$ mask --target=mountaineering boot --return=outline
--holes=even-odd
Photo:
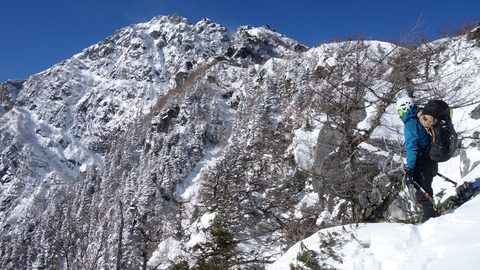
[[[423,223],[430,219],[430,218],[437,217],[438,215],[437,211],[434,209],[431,197],[429,199],[429,194],[425,192],[425,193],[417,189],[417,199],[422,208],[423,212],[422,218],[421,219],[421,223]]]
[[[430,219],[431,218],[438,217],[438,214],[433,207],[433,205],[429,203],[429,205],[427,206],[422,205],[423,211],[422,220],[421,218],[421,223],[423,223]]]

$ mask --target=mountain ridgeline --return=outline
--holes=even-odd
[[[242,26],[234,33],[206,18],[195,24],[178,15],[154,17],[150,22],[130,26],[43,72],[22,80],[2,82],[0,91],[0,269],[260,269],[273,262],[290,246],[323,227],[363,221],[409,220],[408,203],[400,197],[402,170],[400,133],[401,123],[397,122],[390,106],[398,95],[412,93],[422,102],[432,97],[445,99],[456,108],[475,113],[479,94],[474,86],[480,78],[480,39],[473,34],[439,40],[411,48],[384,42],[359,40],[325,44],[309,48],[266,27]],[[459,151],[462,173],[466,174],[475,166],[465,153],[471,147],[478,147],[478,132],[464,128],[459,134],[463,147]]]

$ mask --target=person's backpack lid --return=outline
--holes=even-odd
[[[429,100],[425,105],[423,109],[422,114],[432,116],[437,119],[442,119],[448,116],[449,116],[449,107],[447,103],[442,100]]]

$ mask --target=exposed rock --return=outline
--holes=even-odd
[[[480,119],[480,105],[478,105],[472,112],[471,110],[470,116],[471,118],[476,120]]]

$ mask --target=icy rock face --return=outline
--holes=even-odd
[[[173,261],[180,262],[188,254],[187,262],[193,264],[199,251],[193,248],[212,240],[209,231],[211,224],[218,221],[239,241],[238,248],[247,269],[269,263],[286,248],[321,227],[346,222],[349,214],[348,204],[334,193],[344,186],[343,179],[347,176],[342,141],[351,134],[340,128],[342,121],[332,122],[318,96],[323,87],[328,88],[325,76],[338,66],[339,44],[328,44],[311,49],[266,27],[241,26],[234,34],[206,18],[195,24],[178,15],[154,17],[150,22],[127,27],[67,60],[25,81],[5,82],[0,90],[0,231],[0,269],[34,268],[167,269]],[[392,187],[388,182],[400,177],[399,173],[386,176],[381,172],[385,167],[398,168],[401,161],[384,152],[399,151],[397,136],[384,139],[381,131],[356,152],[364,167],[366,181],[371,179],[378,188],[361,194],[358,202],[368,208],[373,200],[377,204],[388,204],[392,199]],[[378,42],[365,43],[367,53],[381,59],[386,57],[394,45]],[[373,115],[363,108],[355,111],[350,124],[368,126],[368,119]],[[387,68],[378,70],[378,84],[387,83]],[[378,207],[370,207],[357,215],[379,212]],[[347,73],[340,83],[348,85],[350,77]]]
[[[2,83],[1,95],[2,99],[0,127],[1,132],[0,177],[2,185],[0,191],[0,222],[2,226],[2,241],[12,241],[21,235],[25,227],[16,225],[28,221],[31,215],[45,216],[49,209],[60,202],[59,196],[84,177],[88,166],[103,166],[106,157],[114,142],[119,139],[134,122],[141,122],[140,117],[147,113],[160,96],[164,96],[176,83],[173,77],[180,72],[188,73],[214,56],[223,54],[230,43],[227,31],[222,26],[206,21],[193,25],[183,18],[173,16],[155,18],[151,22],[124,28],[105,40],[42,73],[35,75],[24,81]],[[15,262],[2,259],[2,268],[14,266]],[[9,258],[5,253],[8,245],[4,242],[2,246],[2,258]],[[134,164],[135,160],[129,160],[128,164]],[[88,187],[93,193],[94,187]]]
[[[193,182],[204,161],[214,161],[224,150],[216,150],[226,146],[235,124],[234,115],[243,91],[252,91],[245,85],[259,72],[249,64],[265,62],[272,57],[286,57],[305,47],[294,41],[270,31],[248,27],[234,36],[223,27],[206,19],[194,24],[178,15],[156,17],[150,22],[121,29],[105,40],[25,81],[6,81],[1,87],[0,154],[0,208],[2,269],[21,268],[82,265],[87,261],[102,268],[110,268],[116,265],[116,249],[113,245],[123,234],[124,256],[120,263],[127,268],[137,269],[135,256],[139,243],[147,239],[138,234],[137,228],[156,228],[150,230],[153,240],[146,247],[150,256],[164,235],[182,236],[185,224],[193,221],[192,213],[183,211],[185,200],[194,200],[185,188]],[[70,243],[84,247],[87,255],[72,259],[73,252],[61,259],[52,251]],[[256,115],[254,109],[250,108],[248,115]],[[65,237],[72,229],[76,232],[70,237]],[[101,251],[102,256],[95,257],[95,250]],[[12,242],[20,243],[14,247],[9,247]],[[232,64],[227,64],[224,58],[229,58]],[[47,253],[37,252],[40,247]]]

